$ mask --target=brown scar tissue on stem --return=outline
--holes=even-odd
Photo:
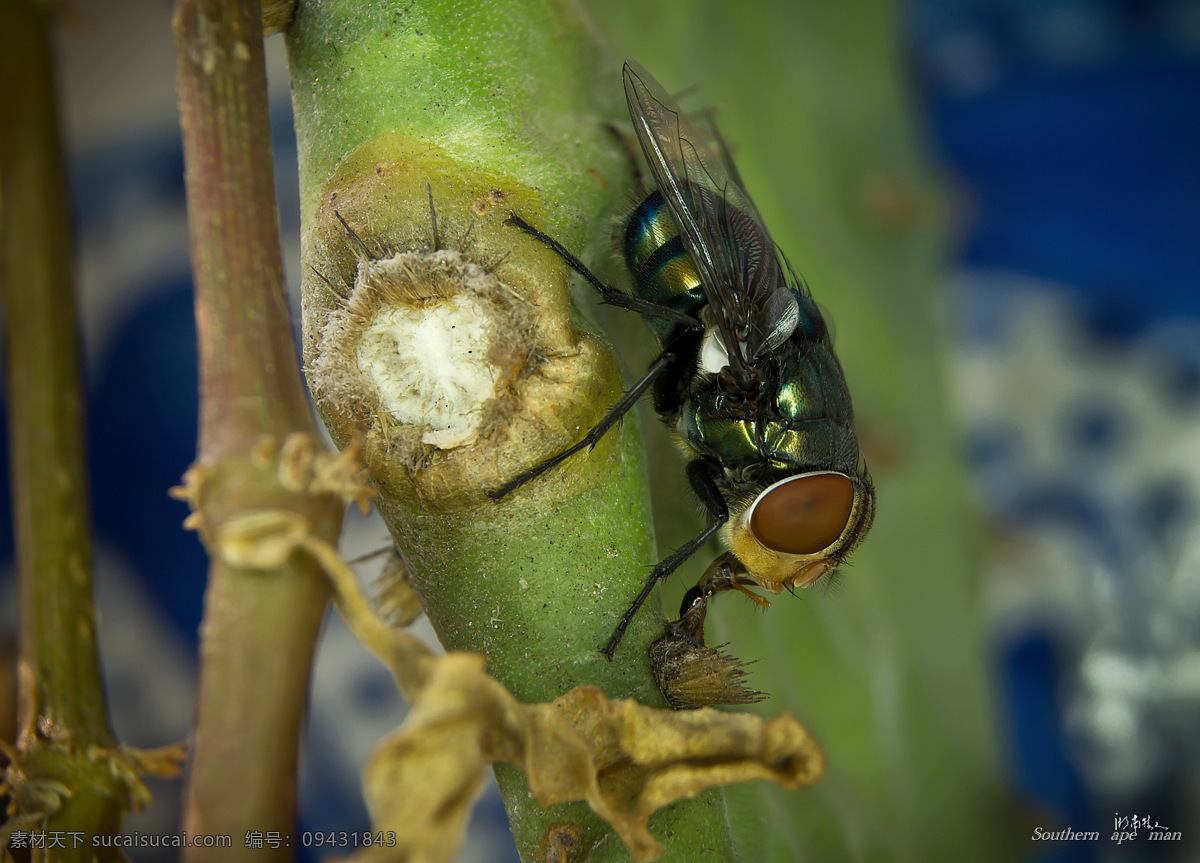
[[[621,382],[614,358],[598,338],[575,330],[566,293],[566,270],[550,252],[502,222],[514,211],[540,216],[543,207],[532,193],[507,178],[489,175],[472,176],[432,154],[400,160],[370,148],[344,163],[323,194],[305,245],[305,346],[313,394],[340,444],[359,436],[365,440],[365,459],[377,483],[413,497],[425,508],[453,511],[489,502],[484,492],[573,442],[594,421],[597,408],[616,397]]]
[[[584,850],[583,836],[578,826],[566,820],[556,820],[546,827],[535,851],[534,863],[576,863]]]

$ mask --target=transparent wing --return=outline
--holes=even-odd
[[[798,314],[795,299],[786,288],[772,239],[755,206],[723,161],[652,75],[633,59],[624,66],[624,83],[631,119],[649,167],[680,231],[681,238],[696,267],[736,374],[745,381],[752,377],[750,368],[756,358],[784,341],[795,327]]]

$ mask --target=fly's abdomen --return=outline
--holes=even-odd
[[[665,201],[659,192],[655,191],[632,212],[626,221],[622,251],[633,283],[634,293],[640,297],[687,314],[695,314],[706,301],[698,274],[684,247],[677,228]],[[658,318],[647,318],[647,322],[661,342],[672,341],[680,325]]]

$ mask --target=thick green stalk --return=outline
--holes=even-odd
[[[95,641],[88,500],[82,425],[83,416],[78,327],[72,290],[71,224],[56,110],[47,13],[27,0],[0,1],[0,288],[3,292],[12,486],[21,604],[21,671],[19,687],[19,755],[8,776],[13,789],[43,800],[44,830],[81,831],[88,835],[118,833],[128,796],[127,785],[110,770],[106,757],[116,745],[109,724]],[[90,859],[92,848],[67,845],[58,859]]]
[[[184,826],[188,833],[231,835],[233,846],[218,852],[197,848],[185,850],[184,860],[288,860],[293,850],[246,847],[248,831],[294,833],[298,746],[307,697],[310,663],[330,588],[323,575],[309,558],[293,554],[284,566],[271,570],[241,564],[229,557],[228,529],[265,514],[292,513],[316,536],[333,543],[340,529],[342,502],[328,493],[309,493],[307,466],[312,463],[314,428],[295,361],[284,289],[273,179],[259,3],[248,0],[181,0],[176,7],[175,28],[201,370],[201,425],[198,461],[187,477],[187,493],[212,559],[202,632],[200,685]]]
[[[558,448],[577,439],[620,395],[622,380],[611,353],[565,305],[565,267],[553,254],[501,222],[516,211],[574,250],[607,243],[608,218],[630,184],[626,155],[602,123],[621,114],[619,64],[603,56],[573,6],[538,0],[484,4],[434,0],[369,4],[331,0],[302,4],[287,35],[300,162],[303,247],[305,251],[305,353],[310,365],[327,349],[327,319],[355,283],[359,238],[373,257],[439,245],[463,253],[538,296],[540,329],[551,329],[564,346],[557,357],[588,357],[591,364],[560,407],[539,406],[540,425],[513,413],[496,436],[532,440],[556,422],[567,430]],[[654,559],[645,472],[637,423],[628,420],[594,450],[497,504],[482,493],[540,456],[504,450],[494,439],[475,442],[476,462],[460,451],[433,453],[431,464],[399,455],[393,445],[374,463],[378,505],[406,557],[422,602],[445,648],[478,651],[488,657],[488,671],[524,702],[549,701],[577,684],[596,684],[610,695],[663,705],[650,674],[646,648],[663,633],[661,612],[649,606],[638,616],[611,664],[599,652]],[[530,861],[549,823],[562,818],[578,826],[594,861],[627,859],[627,852],[582,803],[541,810],[529,798],[520,772],[501,765],[496,770],[519,848]],[[734,859],[721,794],[711,792],[668,808],[650,825],[666,846],[664,860],[723,861]],[[367,428],[329,401],[330,379],[318,378],[314,389],[334,438],[345,443]],[[374,425],[367,446],[390,430]],[[335,216],[346,219],[358,239],[349,237]],[[559,380],[552,368],[532,381]]]

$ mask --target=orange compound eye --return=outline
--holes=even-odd
[[[754,502],[750,516],[750,530],[761,544],[774,551],[791,554],[812,554],[827,548],[841,536],[850,517],[854,500],[854,486],[845,475],[834,473],[818,473],[787,478],[769,487]]]

